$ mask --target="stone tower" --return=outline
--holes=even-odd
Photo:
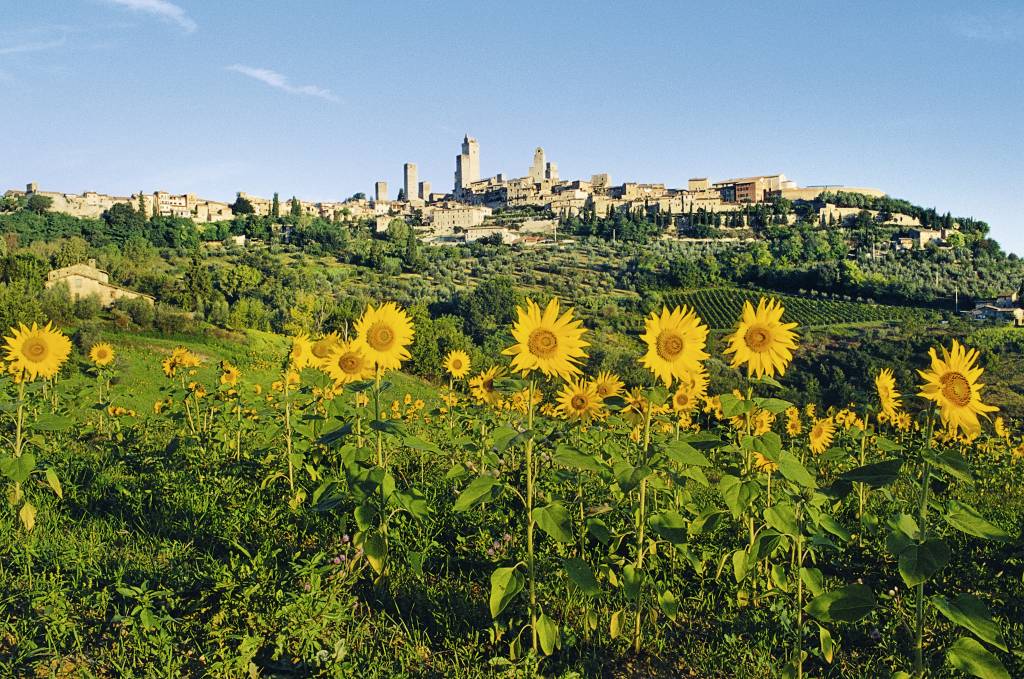
[[[418,198],[418,171],[415,163],[404,163],[404,192],[406,201],[411,201]]]
[[[535,182],[539,182],[545,179],[546,161],[544,148],[537,146],[533,158],[533,162],[528,173],[528,177]]]
[[[480,179],[479,146],[477,140],[468,136],[467,133],[462,144],[462,153],[456,157],[455,184],[455,195],[460,195],[462,190]]]
[[[382,202],[387,201],[388,186],[386,181],[379,181],[375,183],[375,201]]]

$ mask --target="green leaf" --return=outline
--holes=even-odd
[[[649,520],[649,524],[655,533],[674,544],[682,544],[686,543],[688,534],[685,522],[681,515],[677,512],[673,510],[668,510],[652,516]]]
[[[552,458],[555,463],[568,468],[600,473],[608,468],[598,460],[595,456],[584,453],[574,448],[564,444],[559,444]]]
[[[501,453],[510,446],[512,442],[519,434],[518,430],[506,425],[504,425],[495,429],[492,433],[493,446],[497,453]]]
[[[537,631],[541,645],[542,650],[545,655],[551,655],[560,644],[560,631],[558,623],[544,613],[537,619]]]
[[[571,519],[567,510],[560,503],[552,503],[544,507],[534,508],[532,517],[539,527],[555,540],[564,543],[573,542]]]
[[[642,579],[642,573],[638,573],[635,567],[631,564],[624,566],[622,576],[623,587],[625,595],[630,601],[635,601],[639,597]]]
[[[951,554],[950,549],[944,541],[938,538],[930,538],[922,543],[912,543],[900,552],[898,559],[898,565],[899,571],[905,583],[910,587],[927,581],[945,566],[949,562]]]
[[[150,630],[154,629],[157,625],[158,621],[150,608],[143,608],[140,614],[140,621],[145,629]]]
[[[732,553],[732,562],[734,574],[734,577],[737,583],[741,582],[745,577],[749,571],[748,555],[745,550],[737,550]]]
[[[396,491],[392,496],[400,506],[410,513],[415,518],[422,521],[428,518],[431,510],[427,500],[424,494],[416,488],[409,488],[408,492]]]
[[[517,567],[502,567],[495,570],[491,576],[491,587],[489,605],[492,618],[496,619],[518,593],[523,590],[525,583],[525,577],[517,571]]]
[[[996,656],[987,650],[977,641],[968,637],[961,637],[947,649],[947,660],[956,668],[964,672],[983,679],[1010,679],[1010,674]]]
[[[853,622],[867,615],[874,608],[875,600],[872,590],[867,585],[859,584],[853,584],[816,596],[805,608],[806,612],[822,622],[838,621],[843,622]]]
[[[954,477],[959,479],[973,486],[974,480],[969,466],[965,459],[954,451],[948,450],[940,452],[931,449],[927,449],[922,452],[922,457],[928,462]]]
[[[897,479],[903,463],[901,459],[893,459],[862,466],[838,475],[843,481],[863,483],[873,488],[879,488],[890,484]]]
[[[804,567],[800,569],[800,576],[804,584],[813,596],[820,596],[824,590],[824,579],[821,570],[817,568],[812,568]]]
[[[788,504],[777,504],[765,510],[763,514],[767,524],[781,533],[793,537],[798,537],[800,530],[792,505]]]
[[[721,519],[726,513],[724,510],[719,510],[711,508],[704,511],[690,522],[688,530],[690,535],[699,535],[704,533],[713,531]]]
[[[584,593],[589,596],[596,596],[600,594],[600,588],[592,569],[586,562],[576,557],[563,560],[563,566],[570,580]]]
[[[697,432],[689,434],[683,435],[679,439],[688,443],[693,447],[700,450],[708,450],[718,448],[722,442],[719,437],[709,432]]]
[[[683,440],[669,442],[664,448],[664,451],[671,460],[679,464],[686,466],[708,467],[711,463],[706,457],[688,442]]]
[[[342,441],[352,432],[353,428],[351,423],[347,423],[329,432],[322,435],[319,439],[319,443],[324,445],[331,446]]]
[[[982,601],[970,594],[962,594],[951,600],[943,596],[935,596],[930,599],[932,606],[952,622],[966,628],[988,643],[1004,651],[1009,651],[1002,636],[999,627]]]
[[[827,663],[831,664],[834,656],[834,643],[829,631],[824,626],[819,626],[819,643],[821,652],[823,657]]]
[[[45,472],[47,483],[58,497],[58,498],[63,499],[62,485],[55,471],[52,467],[48,467]]]
[[[376,508],[370,499],[354,508],[354,516],[359,530],[366,531],[375,526],[378,513]]]
[[[383,571],[385,561],[387,557],[387,547],[386,542],[380,534],[375,531],[364,533],[361,545],[369,563],[375,572],[379,574]]]
[[[664,614],[671,620],[675,621],[677,617],[679,609],[679,603],[673,592],[666,590],[657,594],[659,606]]]
[[[791,402],[776,398],[753,398],[754,402],[758,408],[768,411],[776,415],[783,412],[794,405]]]
[[[65,431],[69,429],[74,423],[73,419],[66,416],[48,413],[40,416],[31,426],[33,430],[54,432]]]
[[[791,453],[787,451],[783,451],[780,455],[779,464],[779,470],[785,478],[807,488],[816,488],[816,483],[814,478],[807,470],[801,462]]]
[[[393,421],[387,420],[373,420],[369,422],[369,427],[377,431],[388,434],[392,434],[398,436],[404,435],[405,431],[401,425]]]
[[[419,438],[415,436],[410,435],[405,437],[404,441],[404,445],[410,448],[424,452],[428,452],[436,454],[441,454],[441,449],[436,444]]]
[[[883,436],[878,436],[876,440],[876,445],[879,450],[885,452],[893,452],[901,450],[901,446],[889,439]]]
[[[970,535],[984,539],[1003,541],[1009,541],[1010,537],[1007,532],[983,518],[978,511],[971,506],[954,501],[950,501],[947,506],[947,513],[942,516],[948,524],[954,528]]]
[[[455,501],[453,509],[457,512],[464,512],[484,502],[496,499],[500,494],[503,488],[503,483],[491,476],[480,476],[470,482]]]
[[[727,506],[735,518],[738,518],[761,492],[760,485],[754,481],[743,482],[739,478],[729,475],[723,475],[719,482],[719,489],[722,494]]]
[[[749,412],[754,406],[753,402],[738,398],[732,394],[722,394],[720,397],[723,413],[725,417],[734,417]]]
[[[17,483],[22,483],[26,481],[36,466],[36,459],[33,453],[27,452],[23,452],[20,457],[11,457],[0,460],[0,469],[8,478]]]
[[[639,467],[634,467],[626,463],[620,463],[615,465],[614,471],[616,478],[616,482],[624,493],[627,493],[640,484],[642,480],[650,476],[653,472],[651,468],[647,466]]]
[[[603,544],[607,545],[611,539],[611,534],[605,522],[598,518],[587,519],[586,526],[587,533]]]
[[[847,543],[852,538],[851,534],[847,529],[837,522],[835,518],[831,515],[822,513],[818,519],[818,523],[822,528]]]

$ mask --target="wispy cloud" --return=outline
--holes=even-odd
[[[305,85],[299,86],[291,84],[286,76],[270,69],[258,68],[236,64],[227,67],[227,70],[236,72],[259,81],[274,88],[293,94],[311,96],[334,102],[340,101],[330,90],[314,85]]]
[[[6,55],[40,51],[58,48],[64,45],[66,41],[64,37],[58,40],[29,42],[11,45],[4,45],[0,46],[0,55]]]
[[[187,13],[183,8],[167,0],[107,0],[107,2],[130,10],[149,14],[176,24],[187,33],[191,33],[198,29],[198,25]]]
[[[1016,41],[1024,37],[1024,13],[1009,11],[995,14],[979,14],[975,13],[958,15],[951,22],[953,31],[962,37],[972,40],[996,43],[1004,43]]]

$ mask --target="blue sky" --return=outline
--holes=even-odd
[[[783,2],[770,3],[412,2],[129,0],[40,0],[6,4],[0,17],[0,120],[5,132],[0,154],[0,188],[19,187],[33,179],[49,190],[125,193],[161,189],[229,200],[237,190],[318,200],[342,199],[385,178],[397,192],[404,161],[414,161],[436,189],[450,189],[461,136],[467,131],[480,140],[482,173],[524,176],[536,145],[543,145],[565,178],[610,172],[614,181],[657,181],[680,187],[691,175],[715,178],[783,172],[803,185],[833,183],[877,187],[917,203],[987,220],[1004,247],[1024,255],[1024,3],[900,2],[857,3]]]

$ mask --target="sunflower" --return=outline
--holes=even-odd
[[[446,356],[443,362],[443,366],[454,379],[462,379],[468,374],[471,363],[470,358],[466,352],[461,350],[452,350]]]
[[[756,310],[749,301],[745,301],[741,319],[735,332],[726,338],[729,344],[724,353],[733,354],[732,367],[746,364],[748,376],[752,375],[773,377],[777,373],[783,375],[795,349],[797,335],[793,330],[797,324],[780,322],[785,308],[776,300],[767,301],[762,296]]]
[[[754,451],[752,457],[753,467],[759,471],[770,474],[778,470],[779,466],[760,452]]]
[[[776,416],[769,411],[759,409],[754,416],[752,420],[753,428],[753,435],[760,436],[771,430],[776,420]]]
[[[667,307],[663,307],[660,314],[653,311],[645,321],[645,333],[640,336],[647,346],[647,351],[639,361],[669,388],[673,378],[681,377],[682,372],[699,370],[700,362],[708,358],[708,354],[704,351],[708,329],[692,309],[685,305],[669,311]]]
[[[703,366],[699,366],[697,371],[683,371],[680,375],[679,385],[672,398],[672,409],[679,414],[689,414],[703,401],[707,399],[708,375]]]
[[[414,337],[413,323],[405,311],[392,302],[386,302],[377,307],[369,305],[355,326],[359,338],[365,346],[367,355],[371,362],[382,370],[399,369],[402,361],[411,358],[407,347]]]
[[[625,386],[617,375],[609,371],[601,371],[592,381],[597,394],[603,399],[619,396],[622,392]]]
[[[881,370],[875,379],[875,384],[881,408],[883,414],[890,418],[894,417],[896,413],[902,406],[900,399],[901,395],[896,389],[896,384],[893,371],[887,368]]]
[[[18,328],[11,328],[12,336],[6,337],[6,360],[10,361],[8,369],[11,373],[31,380],[41,377],[47,379],[55,377],[71,352],[71,342],[62,332],[48,323],[43,327],[39,327],[34,322],[30,328],[21,323]]]
[[[825,418],[816,420],[809,434],[810,450],[815,454],[821,454],[830,446],[833,440],[836,428],[831,418]]]
[[[791,418],[787,420],[786,427],[787,434],[792,437],[795,437],[801,434],[803,429],[801,421],[797,418]]]
[[[997,437],[1005,439],[1010,439],[1010,434],[1005,422],[1001,416],[995,416],[993,423],[994,431]]]
[[[332,346],[321,364],[323,369],[334,381],[335,385],[343,385],[372,377],[374,373],[374,368],[364,344],[358,339],[347,342],[342,341]]]
[[[304,368],[315,364],[316,359],[312,352],[312,344],[306,334],[298,334],[292,338],[292,345],[289,354],[290,363],[292,368],[296,370],[300,370]]]
[[[501,394],[495,390],[494,382],[504,376],[504,369],[499,366],[492,366],[492,367],[478,374],[470,380],[469,384],[472,395],[480,402],[493,406],[497,406],[501,400]]]
[[[565,419],[587,423],[599,416],[603,406],[601,398],[592,382],[581,379],[577,379],[563,385],[556,398],[559,412]]]
[[[226,360],[221,361],[221,366],[220,384],[228,386],[232,386],[236,385],[241,374],[238,368]]]
[[[910,414],[905,412],[896,413],[895,422],[896,426],[900,431],[905,432],[910,430],[912,422]]]
[[[691,390],[681,384],[674,393],[672,399],[672,408],[676,413],[683,414],[690,413],[696,408],[700,401],[699,394],[694,394]]]
[[[310,344],[310,351],[312,355],[312,365],[326,371],[326,364],[328,356],[332,349],[340,344],[342,340],[336,332],[331,332],[320,339]]]
[[[981,392],[984,385],[978,381],[984,370],[974,366],[980,354],[974,349],[968,349],[953,339],[952,350],[942,349],[943,358],[939,358],[934,348],[930,348],[931,368],[927,371],[917,371],[925,381],[918,395],[934,402],[939,406],[941,419],[948,429],[961,430],[966,434],[976,433],[980,431],[979,415],[998,411],[997,407],[981,403]]]
[[[114,348],[108,343],[103,342],[92,345],[89,354],[90,359],[96,366],[103,367],[112,363],[114,359]]]
[[[672,408],[668,405],[652,405],[643,390],[636,386],[624,395],[625,404],[620,412],[627,421],[635,426],[641,425],[646,418],[648,409],[650,409],[652,417],[669,412]]]
[[[525,375],[537,368],[546,375],[566,380],[580,373],[578,362],[588,357],[583,348],[590,345],[581,338],[586,331],[582,326],[582,321],[573,319],[572,308],[559,316],[559,299],[553,298],[543,312],[532,299],[528,299],[526,308],[517,307],[518,319],[513,326],[512,334],[517,343],[504,350],[503,354],[512,356],[511,370]]]

